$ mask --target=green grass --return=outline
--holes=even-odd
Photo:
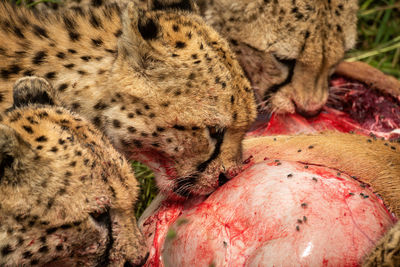
[[[31,7],[40,3],[46,2],[55,3],[59,3],[63,0],[37,0],[34,2],[31,0],[9,0],[16,3],[17,5],[24,4],[28,7]]]
[[[151,170],[144,165],[138,162],[133,162],[132,165],[137,179],[140,184],[140,193],[135,213],[138,219],[145,209],[151,202],[157,194],[157,190],[155,185],[154,176]]]
[[[358,43],[356,49],[348,53],[346,60],[351,61],[361,60],[379,69],[385,73],[392,75],[400,80],[400,2],[397,0],[361,0],[360,4],[358,28]]]

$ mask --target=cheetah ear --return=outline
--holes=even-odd
[[[130,50],[121,52],[129,52],[130,56],[134,49],[145,48],[145,43],[144,41],[153,39],[157,37],[159,31],[159,27],[158,23],[155,18],[149,17],[147,12],[138,8],[137,5],[132,2],[130,2],[127,7],[126,11],[124,12],[122,20],[123,28],[123,34],[121,40],[124,48]]]
[[[0,123],[0,183],[3,183],[5,181],[14,184],[18,182],[15,178],[15,172],[19,170],[20,171],[24,171],[35,166],[34,158],[35,160],[36,155],[32,149],[31,145],[14,129],[7,125]]]
[[[208,6],[208,1],[210,0],[197,0],[196,3],[199,9],[199,11],[202,17],[203,16],[204,16]]]
[[[153,49],[148,42],[157,37],[159,32],[159,27],[157,18],[150,16],[149,12],[139,9],[137,5],[131,1],[123,12],[122,19],[122,34],[118,41],[118,56],[124,58],[124,61],[128,61],[133,68],[143,69],[145,59],[143,55],[150,52]]]
[[[148,0],[148,6],[149,10],[170,10],[183,11],[187,11],[196,13],[200,13],[198,7],[194,1],[192,0]]]
[[[55,105],[56,94],[54,89],[45,79],[33,76],[28,77],[24,77],[18,80],[15,84],[13,90],[13,108],[17,108],[34,104],[51,105]]]

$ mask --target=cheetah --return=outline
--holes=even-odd
[[[197,0],[200,12],[204,20],[228,40],[240,63],[255,90],[261,111],[281,113],[299,113],[307,117],[317,115],[326,102],[329,94],[328,81],[338,63],[343,59],[345,53],[355,45],[357,34],[356,28],[358,5],[356,0],[337,0],[329,1],[295,0],[268,1],[260,0],[215,0],[211,1]],[[64,3],[68,7],[77,9],[86,5],[99,6],[107,2],[129,2],[134,0],[81,0]],[[145,0],[135,0],[143,9],[147,5]],[[172,6],[178,0],[169,0]]]
[[[134,214],[134,208],[138,192],[138,186],[129,164],[112,146],[102,133],[82,117],[56,105],[55,92],[44,79],[33,77],[19,79],[14,88],[14,98],[12,108],[0,117],[0,266],[109,266],[139,265],[145,260],[146,248],[143,238],[138,230]]]
[[[170,5],[168,1],[154,0],[152,9],[144,11],[132,2],[125,4],[108,4],[52,13],[33,12],[6,2],[0,3],[0,110],[7,110],[11,104],[12,94],[9,87],[20,77],[34,75],[46,78],[55,87],[60,104],[89,120],[109,138],[114,147],[130,160],[137,160],[146,164],[155,172],[157,185],[161,192],[172,197],[186,197],[194,194],[209,194],[221,183],[237,174],[241,164],[241,143],[245,133],[256,117],[256,105],[253,91],[239,64],[226,41],[194,12],[195,2],[186,0]]]
[[[244,150],[255,149],[261,146],[263,147],[262,157],[274,158],[283,160],[298,161],[310,164],[322,165],[343,171],[353,176],[354,178],[361,177],[363,182],[370,185],[388,206],[391,211],[398,217],[400,217],[400,146],[396,143],[378,139],[373,137],[366,137],[353,134],[348,134],[332,132],[328,132],[321,134],[317,134],[290,136],[278,136],[251,138],[244,140]],[[398,222],[377,245],[377,246],[365,260],[364,266],[400,266],[400,222]]]
[[[212,26],[223,36],[229,40],[232,49],[236,54],[240,63],[256,91],[260,101],[260,109],[280,113],[292,113],[296,112],[307,117],[317,115],[329,97],[328,81],[336,66],[343,58],[346,51],[352,48],[356,42],[357,30],[356,26],[358,5],[356,0],[337,0],[325,1],[303,0],[217,0],[211,1],[199,0],[203,16],[208,24]]]

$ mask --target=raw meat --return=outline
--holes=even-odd
[[[372,135],[389,139],[399,138],[400,116],[399,100],[387,95],[383,95],[376,91],[370,90],[366,86],[359,82],[347,80],[341,77],[337,77],[331,81],[330,96],[327,104],[319,115],[313,118],[305,118],[297,114],[279,115],[273,114],[269,117],[265,114],[261,115],[248,134],[249,137],[283,134],[291,134],[310,133],[328,130],[334,130],[344,132],[352,132],[365,135]]]
[[[331,81],[331,91],[329,104],[332,108],[343,111],[360,124],[362,128],[377,132],[389,132],[400,127],[400,111],[397,99],[388,95],[382,95],[376,91],[370,90],[360,83],[352,81],[351,82],[339,77]]]

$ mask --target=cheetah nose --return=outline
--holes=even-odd
[[[318,116],[322,110],[322,106],[319,106],[315,108],[312,108],[306,109],[295,103],[297,102],[293,101],[293,103],[295,107],[296,113],[297,113],[302,116],[306,118],[310,118]]]
[[[224,173],[220,173],[219,178],[218,176],[218,180],[219,186],[221,186],[225,184],[225,183],[229,181],[229,180],[225,174]]]
[[[296,107],[296,112],[302,116],[306,118],[310,118],[318,116],[322,110],[322,108],[315,110],[313,110],[309,111],[311,110],[297,109]]]

